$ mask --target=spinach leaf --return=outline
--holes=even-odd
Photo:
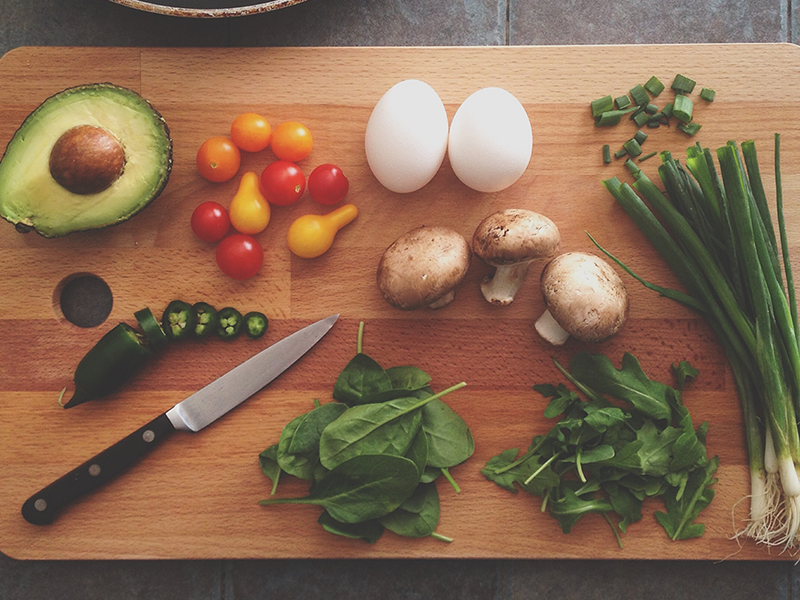
[[[434,400],[422,408],[422,427],[428,437],[428,455],[427,464],[432,467],[447,468],[458,465],[468,459],[474,453],[474,441],[470,429],[459,415],[446,404],[440,400]]]
[[[348,409],[345,405],[335,402],[331,402],[314,409],[309,412],[294,419],[284,427],[279,440],[276,459],[282,470],[301,479],[308,480],[314,480],[314,470],[319,462],[319,449],[320,437],[324,429]]]
[[[361,539],[371,544],[375,543],[382,535],[385,529],[377,520],[372,520],[359,523],[342,523],[332,518],[327,512],[323,512],[318,519],[318,523],[327,531],[334,534],[353,539]]]
[[[421,369],[413,366],[399,366],[386,369],[386,373],[390,380],[393,389],[412,391],[420,390],[429,384],[431,377]]]
[[[383,392],[392,390],[392,382],[385,370],[373,359],[360,351],[346,366],[337,379],[334,387],[333,398],[350,406],[354,406],[364,403],[364,398]]]
[[[379,520],[384,527],[396,534],[407,537],[427,537],[435,531],[440,515],[439,495],[435,484],[420,484],[412,496],[397,509]]]
[[[322,432],[319,448],[319,457],[322,464],[327,468],[331,469],[355,456],[366,454],[388,454],[398,456],[406,455],[422,424],[422,416],[418,409],[421,401],[415,398],[403,398],[384,403],[359,405],[348,409]]]
[[[424,475],[427,462],[428,450],[427,435],[420,429],[416,435],[407,454],[405,456],[414,462],[417,467],[419,474],[421,480]]]
[[[421,476],[420,483],[430,483],[436,480],[440,476],[444,474],[441,469],[433,467],[428,467],[426,466]]]
[[[277,461],[277,455],[278,445],[274,444],[260,453],[259,456],[259,463],[263,473],[272,481],[272,486],[271,495],[275,495],[282,470]]]
[[[419,475],[416,467],[412,461],[401,456],[383,455],[360,455],[343,462],[324,476],[309,495],[299,498],[281,498],[260,500],[259,504],[266,506],[277,504],[311,504],[323,507],[332,518],[343,523],[361,523],[379,518],[395,510],[412,495],[418,484]]]

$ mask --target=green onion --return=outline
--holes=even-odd
[[[617,159],[620,159],[628,154],[627,150],[623,147],[615,152],[613,156]]]
[[[627,108],[631,106],[631,100],[626,94],[615,99],[614,102],[618,110],[622,110]]]
[[[657,113],[659,109],[657,105],[650,103],[648,103],[645,107],[645,112],[649,115],[653,115]]]
[[[676,118],[684,123],[688,123],[692,120],[693,102],[688,96],[679,93],[675,98],[673,112],[673,114]]]
[[[671,88],[678,94],[689,94],[694,90],[696,83],[695,81],[689,78],[682,75],[678,74],[673,81]]]
[[[713,102],[715,98],[715,90],[708,88],[703,88],[700,93],[700,97],[704,100],[709,102]]]
[[[626,150],[627,154],[632,157],[636,157],[641,155],[642,151],[641,147],[638,141],[634,137],[623,144],[623,148]]]
[[[644,85],[645,89],[651,94],[655,97],[659,95],[665,88],[665,86],[656,76],[652,76]]]
[[[677,129],[690,136],[694,136],[701,128],[701,125],[696,123],[680,123],[677,125]]]
[[[614,109],[614,102],[611,96],[608,95],[601,98],[595,100],[591,102],[590,106],[593,118],[599,117],[603,113]]]
[[[648,134],[641,130],[639,130],[634,136],[634,140],[641,145],[648,138]]]
[[[645,125],[649,118],[648,114],[642,110],[635,115],[632,119],[637,126],[637,127],[641,127]]]
[[[632,99],[634,104],[638,106],[642,106],[648,104],[650,99],[649,95],[645,89],[641,84],[637,84],[635,87],[630,90],[630,95]]]
[[[668,119],[673,116],[673,114],[674,104],[670,102],[666,104],[662,110],[662,114]]]
[[[610,151],[610,147],[608,144],[604,144],[602,148],[603,158],[603,162],[606,164],[610,164],[612,161],[612,159]]]
[[[637,161],[642,162],[659,154],[655,151],[640,157]]]
[[[634,177],[635,177],[639,174],[641,170],[639,168],[631,158],[629,158],[625,161],[625,165]]]

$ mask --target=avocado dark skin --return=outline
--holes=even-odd
[[[49,166],[52,177],[64,188],[74,193],[83,195],[97,193],[111,186],[121,176],[125,163],[125,152],[115,136],[103,128],[89,125],[81,125],[68,130],[58,139],[50,154]]]

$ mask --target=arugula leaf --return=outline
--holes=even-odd
[[[673,364],[672,366],[672,370],[678,382],[678,389],[683,390],[688,379],[696,378],[700,372],[687,361],[680,361],[677,365]]]
[[[551,398],[551,400],[544,412],[545,418],[553,418],[557,417],[565,412],[577,402],[580,402],[580,397],[575,393],[570,390],[563,384],[556,386],[549,384],[539,384],[533,386],[533,389],[546,397]]]
[[[629,402],[637,411],[655,420],[670,420],[672,411],[666,398],[666,385],[649,379],[643,371],[637,358],[628,352],[623,355],[621,369],[617,370],[606,356],[598,354],[591,355],[582,351],[573,357],[570,366],[574,377],[598,392]]]
[[[623,485],[617,482],[606,482],[602,486],[607,495],[613,509],[621,518],[618,526],[621,531],[625,533],[629,524],[637,522],[642,519],[642,511],[643,499],[638,497],[637,495]]]
[[[674,540],[698,537],[704,532],[704,525],[694,523],[700,512],[708,506],[716,493],[710,488],[717,481],[713,477],[718,467],[719,459],[715,457],[703,468],[692,471],[689,475],[687,484],[680,500],[674,489],[669,491],[664,495],[666,512],[656,512],[655,517],[666,531],[670,538]]]
[[[613,507],[609,501],[596,498],[590,495],[587,497],[582,497],[578,495],[572,490],[570,485],[565,484],[562,488],[562,496],[549,504],[549,513],[558,521],[563,533],[569,533],[578,520],[586,514],[593,513],[597,513],[604,514],[613,511]],[[567,482],[571,484],[575,482]]]

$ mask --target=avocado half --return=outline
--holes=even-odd
[[[172,141],[166,122],[147,100],[132,90],[108,83],[99,83],[68,88],[47,99],[26,118],[9,143],[0,162],[0,215],[22,232],[35,231],[45,237],[56,237],[79,231],[102,228],[125,221],[143,209],[162,192],[169,178],[172,166]]]

